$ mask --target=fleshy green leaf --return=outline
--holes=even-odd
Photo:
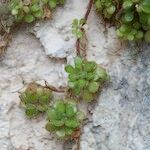
[[[32,118],[38,115],[38,112],[35,106],[30,104],[31,105],[27,105],[26,110],[25,112],[28,117],[31,118]]]
[[[74,74],[70,74],[69,77],[69,78],[70,81],[74,81],[78,79],[78,75]]]
[[[56,112],[61,114],[64,113],[66,108],[64,107],[66,107],[63,101],[58,101],[56,102],[55,103],[54,107],[56,111]]]
[[[49,6],[54,9],[57,5],[57,1],[55,0],[50,0],[49,2]]]
[[[111,15],[115,12],[116,8],[115,6],[111,6],[107,8],[108,15],[109,14]]]
[[[47,107],[43,105],[40,105],[36,106],[37,110],[41,112],[45,112],[47,109]]]
[[[80,57],[76,57],[74,63],[75,61],[75,67],[79,69],[83,68],[82,67],[82,64],[83,62],[81,58]]]
[[[105,69],[101,67],[97,67],[96,71],[96,75],[94,80],[97,81],[98,79],[102,79],[100,80],[105,81],[107,78],[107,74]]]
[[[47,4],[49,0],[43,0],[41,1],[45,4]]]
[[[77,120],[73,119],[69,119],[65,121],[65,125],[70,128],[75,128],[79,127],[79,122]]]
[[[80,121],[81,121],[85,118],[85,114],[83,113],[84,112],[78,111],[76,115],[76,118]]]
[[[32,5],[30,10],[33,12],[37,12],[40,8],[41,7],[37,4],[33,4],[35,5]]]
[[[13,14],[11,15],[17,15],[18,14],[18,10],[17,9],[13,9],[11,13]]]
[[[69,128],[66,128],[65,131],[66,136],[67,135],[71,135],[73,133],[73,129]]]
[[[148,0],[143,0],[142,6],[142,10],[146,13],[150,13],[150,1]]]
[[[84,91],[82,96],[83,100],[88,101],[86,102],[90,102],[94,99],[92,94],[88,91]]]
[[[133,4],[132,0],[127,0],[123,2],[123,8],[126,9],[130,8]]]
[[[82,88],[85,87],[86,83],[86,80],[81,79],[79,80],[78,81],[78,87]]]
[[[70,82],[69,80],[68,84],[69,88],[70,88],[72,89],[76,87],[76,82]]]
[[[72,117],[76,114],[77,110],[76,105],[74,104],[67,104],[66,107],[66,113],[67,117]]]
[[[131,22],[133,20],[134,16],[133,12],[129,12],[125,14],[124,17],[125,21],[127,22]]]
[[[58,118],[58,117],[54,109],[50,108],[49,108],[47,112],[47,119],[50,120],[57,120]]]
[[[68,65],[66,66],[65,67],[65,71],[68,73],[74,73],[75,71],[73,67],[74,66]]]
[[[146,32],[145,37],[144,37],[146,42],[150,42],[150,30]]]
[[[56,134],[58,137],[59,138],[64,138],[65,136],[65,130],[61,129],[63,130],[58,130],[56,133]]]
[[[64,124],[65,123],[61,120],[53,120],[51,121],[52,125],[53,125],[57,127],[63,126]]]
[[[80,95],[81,91],[82,90],[78,87],[77,87],[73,89],[73,91],[76,96]]]
[[[30,10],[28,6],[24,6],[23,9],[25,13],[29,13]]]
[[[35,11],[34,16],[37,18],[41,18],[42,17],[44,13],[43,14],[43,10],[40,10],[36,12]]]
[[[84,70],[88,72],[90,72],[96,68],[96,63],[94,62],[87,62],[84,67]]]
[[[38,100],[38,98],[36,94],[37,93],[29,92],[24,93],[26,94],[26,98],[24,99],[26,99],[26,103],[30,103],[33,104],[37,102]]]
[[[87,80],[93,80],[95,76],[95,73],[88,73],[87,76]]]
[[[48,104],[49,100],[49,96],[48,95],[44,95],[40,97],[40,103],[44,104]]]
[[[47,131],[52,132],[56,130],[58,128],[56,127],[50,123],[48,122],[45,127]]]
[[[27,14],[29,15],[25,16],[25,22],[30,23],[34,21],[35,19],[33,15]]]
[[[134,36],[138,39],[142,39],[144,35],[145,34],[141,31],[138,31],[136,35]]]
[[[97,92],[99,88],[99,84],[96,82],[91,82],[90,84],[89,82],[89,87],[88,88],[91,93],[93,93]]]
[[[72,25],[74,27],[78,26],[78,19],[74,19]]]

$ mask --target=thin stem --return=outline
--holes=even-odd
[[[84,32],[85,32],[83,27],[87,22],[88,18],[92,8],[94,0],[89,0],[89,1],[88,5],[87,10],[84,17],[85,23],[81,26],[81,30]],[[76,42],[76,51],[78,56],[80,56],[81,55],[80,50],[80,39],[78,38]]]
[[[80,39],[78,38],[76,42],[76,50],[77,56],[78,56],[82,55],[80,53]]]
[[[84,17],[85,21],[87,22],[89,15],[93,5],[94,0],[89,0],[89,5],[88,5],[86,13]]]
[[[79,136],[76,142],[77,142],[77,150],[80,150],[80,136]]]

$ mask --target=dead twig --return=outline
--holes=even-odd
[[[52,91],[60,93],[63,93],[67,90],[63,87],[64,88],[57,88],[51,85],[48,85],[47,81],[45,81],[45,88],[47,88],[51,90]]]
[[[6,33],[8,32],[4,33],[4,34],[0,39],[0,56],[4,53],[7,46],[11,38],[10,37],[10,33]]]

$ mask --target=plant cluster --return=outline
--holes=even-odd
[[[80,110],[79,112],[77,108],[75,102],[69,99],[69,101],[67,98],[66,102],[63,100],[58,100],[52,104],[51,103],[51,102],[53,98],[52,92],[51,90],[47,88],[42,86],[35,83],[30,83],[26,90],[25,91],[21,93],[20,97],[21,101],[21,105],[24,109],[25,107],[25,113],[28,118],[34,118],[38,116],[40,115],[38,114],[47,114],[47,119],[48,121],[45,127],[47,131],[51,132],[55,132],[58,138],[65,139],[71,137],[74,132],[78,129],[79,129],[81,121],[84,119],[84,115]]]
[[[50,15],[50,10],[55,8],[57,5],[65,3],[64,2],[64,0],[26,0],[28,1],[20,0],[11,0],[10,2],[10,6],[11,14],[16,18],[14,19],[18,22],[23,21],[29,23],[33,22],[34,20],[42,18],[46,16],[47,14],[45,13],[49,13]]]
[[[82,99],[88,102],[91,102],[98,91],[102,86],[109,78],[107,74],[105,69],[95,63],[96,62],[84,60],[79,57],[76,57],[74,62],[75,66],[69,65],[66,66],[65,69],[68,74],[68,84],[69,88],[66,92],[68,99],[63,100],[63,99],[55,101],[56,102],[51,103],[53,96],[50,86],[46,85],[46,87],[44,87],[35,83],[30,83],[25,91],[21,93],[20,97],[21,101],[21,105],[25,108],[25,113],[28,118],[32,118],[36,117],[40,114],[42,113],[46,113],[47,115],[47,121],[48,121],[45,127],[47,131],[57,134],[55,135],[60,139],[67,139],[71,137],[73,138],[73,134],[74,135],[79,131],[81,123],[84,118],[84,113],[78,110],[75,102],[77,102],[76,99]],[[72,97],[73,95],[74,100],[73,102]]]
[[[70,137],[77,129],[79,129],[81,121],[84,119],[84,114],[82,112],[78,111],[75,103],[69,100],[70,101],[65,102],[62,100],[58,100],[60,101],[56,101],[48,110],[47,113],[47,117],[48,123],[46,125],[46,129],[51,132],[55,132],[57,137],[62,139]]]
[[[97,11],[101,12],[104,18],[110,21],[116,25],[117,27],[117,34],[120,38],[131,41],[139,40],[143,39],[147,42],[150,42],[150,0],[113,0],[115,1],[109,0],[95,0],[95,4]]]
[[[74,62],[74,66],[70,65],[65,66],[65,70],[68,74],[68,85],[70,89],[72,95],[80,99],[82,99],[88,102],[90,102],[94,99],[95,95],[106,81],[109,80],[109,76],[107,74],[105,69],[95,63],[96,62],[84,60],[79,57],[76,57]]]
[[[21,93],[20,97],[21,101],[21,105],[25,108],[25,114],[30,118],[36,117],[41,113],[42,113],[46,112],[51,100],[52,100],[52,91],[37,84],[33,83],[29,84],[29,85],[25,91],[26,92]]]

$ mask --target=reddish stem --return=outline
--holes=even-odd
[[[86,23],[88,19],[89,15],[93,5],[94,0],[89,0],[89,4],[88,5],[87,10],[84,17],[85,22],[82,26],[81,29],[84,33],[85,32],[83,28],[83,27]],[[78,56],[80,56],[81,52],[80,54],[80,39],[78,38],[76,42],[76,51]]]
[[[85,14],[84,18],[86,22],[85,23],[87,22],[88,18],[89,15],[92,8],[92,7],[94,0],[89,0],[89,4],[87,8],[86,14]]]

